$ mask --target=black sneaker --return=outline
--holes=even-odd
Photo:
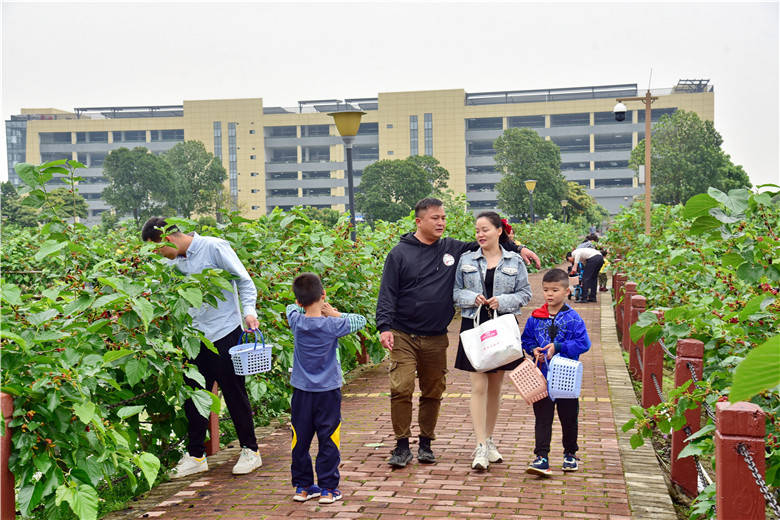
[[[401,468],[405,467],[408,463],[412,461],[413,457],[411,452],[408,447],[397,447],[391,452],[391,456],[388,461],[388,464],[392,466],[397,468]]]
[[[578,470],[578,460],[579,460],[576,456],[569,454],[565,454],[563,461],[562,470],[566,472],[572,472]]]
[[[430,445],[423,445],[421,444],[418,449],[418,453],[417,458],[420,463],[428,464],[432,464],[436,462],[435,456],[430,447]]]
[[[548,459],[545,457],[537,456],[535,460],[530,464],[526,471],[526,473],[532,474],[544,477],[548,477],[551,475],[551,471],[549,467]]]

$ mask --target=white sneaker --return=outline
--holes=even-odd
[[[503,462],[502,456],[498,450],[491,437],[486,440],[487,456],[489,463],[499,463]]]
[[[479,443],[474,451],[474,458],[472,464],[472,469],[479,470],[486,470],[489,466],[489,462],[487,456],[487,448],[485,444]]]
[[[262,466],[262,460],[259,451],[254,451],[248,448],[243,448],[239,458],[232,470],[232,473],[237,475],[242,474],[247,474]]]
[[[185,453],[175,468],[171,472],[169,477],[173,479],[185,477],[190,475],[208,471],[208,467],[207,458],[204,456],[199,458],[193,457],[187,453]]]

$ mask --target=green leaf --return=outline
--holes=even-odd
[[[736,253],[727,253],[721,256],[721,263],[723,267],[732,267],[737,266],[744,262],[744,258],[740,255]]]
[[[199,288],[194,287],[190,287],[185,289],[178,289],[177,293],[190,303],[191,306],[197,309],[201,307],[203,302],[203,298],[202,293]]]
[[[726,224],[730,224],[742,221],[745,219],[741,216],[730,216],[725,214],[722,209],[718,208],[712,208],[709,213],[716,219],[720,222]]]
[[[123,419],[139,413],[145,409],[145,405],[136,405],[134,406],[125,406],[119,409],[117,413],[118,417]]]
[[[92,304],[93,298],[90,296],[85,294],[80,296],[79,298],[72,301],[63,308],[63,314],[67,316],[70,315],[75,315],[80,313],[87,309]]]
[[[751,284],[757,282],[761,277],[764,273],[764,269],[759,265],[754,264],[747,262],[743,262],[737,269],[737,276],[741,279]]]
[[[125,300],[127,296],[120,294],[114,293],[101,296],[92,304],[92,308],[97,309],[101,309],[104,307],[117,302]]]
[[[89,424],[96,416],[96,405],[90,401],[86,401],[81,403],[76,403],[74,406],[74,412],[77,417],[85,424]]]
[[[671,418],[671,423],[673,430],[677,431],[683,428],[686,424],[686,417],[683,415],[676,415]]]
[[[708,435],[708,434],[716,429],[715,425],[711,424],[707,424],[696,432],[691,435],[685,439],[685,442],[689,442],[694,440]]]
[[[211,411],[219,414],[220,402],[219,398],[210,392],[202,389],[198,389],[192,394],[191,398],[199,413],[204,417],[208,418]]]
[[[200,346],[201,342],[199,337],[193,336],[187,336],[182,339],[182,348],[187,356],[187,357],[191,359],[195,359],[200,351]]]
[[[639,433],[634,433],[630,438],[630,442],[632,449],[636,449],[644,444],[644,440],[641,434]]]
[[[630,420],[623,424],[621,428],[622,432],[627,432],[634,427],[636,420],[637,419],[630,419]]]
[[[148,331],[148,326],[151,321],[154,317],[154,307],[148,300],[141,298],[137,298],[132,301],[131,305],[133,309],[138,315],[141,319],[143,323],[145,331]]]
[[[675,249],[670,252],[670,265],[676,265],[680,263],[686,262],[686,255],[687,251],[680,249]]]
[[[37,481],[31,482],[21,487],[18,493],[18,501],[17,506],[24,516],[29,516],[34,508],[40,503],[43,489],[46,481],[43,478]]]
[[[145,364],[140,360],[134,358],[127,361],[124,366],[124,370],[127,377],[128,382],[130,386],[134,386],[146,377],[147,373]]]
[[[80,520],[97,520],[97,515],[99,498],[96,490],[91,486],[84,484],[79,484],[78,487],[71,487],[63,484],[57,488],[56,497],[56,504],[59,505],[64,501],[68,503],[71,509]]]
[[[55,309],[49,309],[38,313],[31,315],[27,318],[30,323],[36,327],[48,321],[58,315],[58,311]]]
[[[630,407],[630,409],[631,413],[636,417],[640,419],[644,418],[644,409],[638,405],[634,405]]]
[[[35,261],[39,261],[53,253],[58,251],[62,249],[68,245],[68,242],[65,241],[59,242],[55,240],[48,240],[44,242],[38,252],[34,256]]]
[[[184,375],[189,378],[198,383],[202,388],[206,388],[206,382],[204,377],[196,367],[189,366],[184,372]]]
[[[677,457],[678,460],[691,456],[698,456],[704,454],[704,448],[697,444],[687,444],[680,452]]]
[[[156,479],[160,466],[160,460],[154,455],[146,451],[135,456],[134,459],[136,465],[141,469],[151,489]]]
[[[21,294],[21,289],[15,285],[11,284],[4,284],[0,293],[4,301],[13,306],[17,306],[22,305]]]
[[[720,228],[721,224],[718,220],[713,217],[709,215],[704,215],[697,218],[692,224],[690,230],[691,234],[701,234],[711,232]]]
[[[729,400],[733,402],[749,400],[758,393],[775,387],[780,384],[780,343],[780,334],[771,338],[761,345],[751,350],[745,358],[737,367],[734,374]]]
[[[740,321],[745,321],[750,316],[761,310],[762,303],[765,299],[765,295],[757,295],[750,299],[744,307],[739,313],[739,317]],[[778,361],[780,362],[780,358]]]
[[[121,349],[119,350],[113,350],[106,352],[103,356],[103,361],[107,364],[112,362],[123,357],[133,354],[133,351],[128,349]]]
[[[701,193],[703,194],[698,194],[692,197],[686,202],[684,212],[683,214],[686,218],[691,219],[708,214],[708,210],[718,205],[717,201],[707,194]]]

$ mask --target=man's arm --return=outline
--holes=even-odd
[[[506,250],[519,253],[526,265],[530,265],[532,261],[538,269],[542,267],[538,255],[524,245],[518,245],[511,241],[506,243],[502,243],[501,245]],[[475,241],[469,242],[455,241],[460,245],[461,249],[460,254],[470,251],[475,251],[480,248],[479,243]]]
[[[227,242],[222,241],[217,244],[215,251],[215,262],[217,266],[231,273],[238,277],[236,281],[238,288],[238,293],[243,309],[243,316],[249,329],[255,329],[259,327],[256,310],[257,290],[248,273],[235,252]]]
[[[392,332],[390,331],[395,316],[400,283],[400,278],[399,267],[392,255],[392,251],[388,255],[385,262],[377,303],[376,318],[376,325],[380,335],[382,346],[388,350],[392,350],[394,344]]]

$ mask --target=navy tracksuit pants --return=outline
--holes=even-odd
[[[314,482],[311,457],[309,451],[312,440],[316,432],[319,448],[316,461],[317,484],[322,489],[337,489],[340,479],[339,468],[340,424],[341,390],[337,389],[321,392],[304,391],[296,388],[293,392],[291,403],[292,445],[292,459],[291,470],[293,486],[310,487]]]

